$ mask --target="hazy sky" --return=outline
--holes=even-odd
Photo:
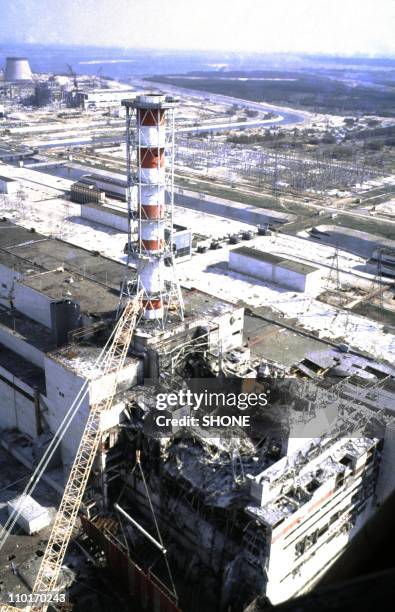
[[[0,42],[41,42],[106,46],[193,49],[221,49],[272,52],[308,52],[350,54],[354,53],[395,55],[395,0],[0,0]]]

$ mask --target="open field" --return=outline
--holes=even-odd
[[[345,74],[342,70],[317,75],[315,71],[294,71],[270,70],[211,72],[191,72],[185,75],[154,76],[155,80],[191,89],[203,90],[212,93],[232,96],[238,98],[275,104],[283,104],[312,111],[338,114],[357,113],[371,114],[390,117],[395,116],[395,94],[393,90],[394,78],[394,67],[390,66],[375,75],[372,83],[369,70],[349,71]]]

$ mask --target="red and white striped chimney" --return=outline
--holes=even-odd
[[[137,288],[143,291],[143,300],[144,318],[150,320],[163,320],[166,309],[173,300],[174,289],[169,290],[170,285],[165,278],[165,258],[173,258],[172,232],[173,182],[173,173],[174,108],[178,104],[174,99],[158,94],[139,95],[132,101],[124,101],[126,106],[136,111],[136,127],[135,142],[137,169],[135,183],[137,187],[137,222],[138,226],[137,263]]]

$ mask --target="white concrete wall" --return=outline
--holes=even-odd
[[[306,280],[305,292],[306,292],[312,295],[316,295],[322,291],[322,269],[319,269],[307,275]]]
[[[284,213],[273,211],[268,208],[263,209],[252,205],[247,205],[243,202],[237,202],[203,194],[183,189],[175,189],[174,200],[176,205],[236,220],[242,222],[255,225],[269,223],[283,224],[296,218],[294,214]]]
[[[46,417],[51,432],[55,433],[60,425],[64,417],[81,388],[84,380],[46,355],[44,361],[47,390],[47,399],[48,411]],[[66,466],[71,464],[74,458],[88,414],[89,397],[86,397],[82,403],[61,443],[61,451],[63,464]]]
[[[85,379],[47,355],[45,359],[45,368],[47,391],[48,414],[47,419],[51,431],[55,432],[80,391]],[[115,380],[113,374],[92,382],[89,392],[85,396],[61,444],[63,463],[67,466],[73,462],[89,413],[89,405],[100,401],[111,392],[111,381]],[[142,362],[135,360],[121,372],[117,387],[118,391],[136,384],[138,375],[142,368]],[[103,415],[102,426],[103,431],[118,424],[124,406],[117,404],[107,414]]]
[[[296,290],[297,291],[304,292],[306,287],[306,275],[304,274],[275,264],[273,267],[273,274],[274,282],[284,287]]]
[[[319,269],[307,274],[286,268],[278,264],[264,261],[242,254],[238,253],[234,250],[229,252],[229,268],[239,273],[257,278],[257,279],[267,281],[295,291],[318,293],[321,289],[321,270]]]
[[[223,351],[227,351],[242,345],[242,337],[244,321],[244,308],[241,308],[231,313],[227,313],[215,319],[215,323],[218,323],[219,327],[218,332],[213,331],[210,335],[210,345],[214,350],[219,341]]]
[[[17,332],[14,332],[7,327],[0,325],[0,343],[39,367],[44,368],[44,353],[24,340]]]
[[[345,533],[341,529],[349,519],[352,509],[358,506],[358,502],[352,500],[356,493],[363,484],[365,473],[372,474],[374,464],[370,464],[361,473],[349,475],[345,480],[345,485],[336,490],[336,476],[330,476],[313,494],[311,499],[286,518],[273,532],[273,538],[270,549],[270,557],[267,565],[268,585],[266,593],[272,603],[279,603],[295,595],[314,579],[317,573],[329,566],[340,552],[371,516],[374,509],[374,500],[372,492],[366,499],[366,508],[358,514],[355,525]],[[295,544],[301,539],[325,527],[328,528],[298,557],[295,553]],[[360,460],[363,464],[366,460],[367,454],[363,453]],[[330,523],[330,518],[338,513],[341,514]]]
[[[50,307],[52,300],[44,294],[36,290],[21,283],[15,283],[15,292],[14,307],[20,312],[50,329],[51,329],[51,312]]]
[[[112,391],[115,379],[115,374],[112,373],[91,382],[90,387],[90,403],[97,403],[108,397]],[[123,368],[118,377],[117,387],[117,391],[125,390],[137,384],[138,376],[142,372],[141,368],[142,368],[140,360],[137,362],[134,361]]]
[[[0,304],[10,308],[10,298],[14,298],[14,289],[16,281],[20,280],[23,277],[20,273],[1,264],[0,265]]]
[[[0,428],[9,429],[16,429],[30,436],[34,437],[36,432],[36,427],[35,408],[33,399],[34,397],[34,390],[22,381],[0,366]],[[18,388],[33,398],[31,400],[22,393],[18,392]],[[10,381],[10,384],[3,380]]]
[[[264,280],[268,280],[275,283],[274,279],[273,266],[270,262],[260,261],[252,257],[251,257],[237,253],[235,249],[229,252],[229,267],[233,270],[239,273],[255,277]]]
[[[266,593],[272,604],[277,604],[310,590],[335,562],[354,536],[359,532],[373,514],[374,510],[373,495],[367,499],[366,509],[358,515],[355,526],[350,531],[344,532],[339,529],[335,537],[329,538],[327,534],[322,535],[323,543],[319,541],[305,553],[306,560],[301,566],[299,571],[292,571],[301,562],[302,556],[298,563],[291,559],[294,546],[288,546],[289,554],[289,562],[286,556],[279,556],[273,565],[274,569],[267,586]],[[333,509],[337,511],[343,509],[351,508],[351,495],[348,495]],[[341,522],[341,518],[327,530],[335,529],[337,523]]]
[[[128,221],[127,217],[120,216],[113,213],[109,209],[104,207],[99,209],[90,206],[85,204],[86,205],[81,205],[81,217],[92,221],[96,223],[99,223],[126,233],[128,232]]]
[[[14,194],[18,191],[19,187],[19,182],[15,180],[10,181],[6,181],[1,178],[0,179],[0,193],[9,194]]]

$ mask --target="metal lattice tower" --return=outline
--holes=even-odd
[[[332,276],[335,275],[334,281],[336,285],[336,291],[339,292],[341,288],[340,278],[339,263],[339,245],[337,242],[331,259],[331,263],[328,275],[326,281],[326,289],[329,289],[330,283],[333,281]]]
[[[125,277],[121,292],[121,301],[126,297],[142,292],[142,320],[154,321],[164,329],[169,313],[178,315],[183,321],[184,313],[182,295],[175,271],[173,239],[174,171],[174,116],[177,100],[171,97],[155,94],[138,95],[134,100],[125,100],[121,103],[126,109],[126,143],[129,227],[127,265]],[[134,263],[137,268],[137,279],[131,280],[129,263]]]
[[[386,290],[388,288],[383,280],[383,267],[386,261],[385,257],[389,255],[389,263],[395,256],[395,249],[388,247],[379,247],[377,250],[377,267],[375,276],[372,283],[372,289],[376,288],[378,294],[380,298],[380,305],[382,309],[384,306],[384,293]]]
[[[141,296],[137,295],[134,299],[128,302],[116,326],[112,343],[104,354],[98,365],[101,377],[112,375],[106,397],[97,403],[91,405],[88,417],[76,456],[73,463],[45,552],[33,588],[33,594],[37,595],[49,593],[56,591],[59,574],[68,545],[72,537],[77,517],[102,434],[101,423],[102,414],[111,409],[116,392],[120,373],[125,364],[136,322],[141,306]],[[32,612],[43,612],[48,609],[48,604],[38,603],[28,608]]]

